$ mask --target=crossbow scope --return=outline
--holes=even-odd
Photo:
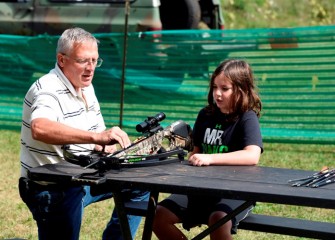
[[[165,119],[166,115],[162,112],[159,113],[154,116],[151,116],[146,119],[148,120],[143,121],[143,122],[136,125],[136,128],[137,132],[143,132],[141,133],[149,132],[153,131],[154,132],[158,129],[156,128],[161,128],[159,124],[159,122]]]

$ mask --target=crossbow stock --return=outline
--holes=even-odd
[[[138,138],[128,147],[111,154],[101,151],[86,151],[72,145],[67,145],[63,146],[63,155],[65,160],[71,163],[84,167],[85,169],[90,168],[96,169],[100,176],[105,172],[110,170],[131,167],[141,167],[151,165],[165,164],[184,160],[187,151],[191,150],[193,146],[190,135],[192,131],[191,127],[183,121],[179,120],[164,128],[160,126],[159,121],[162,121],[165,117],[165,113],[160,113],[153,117],[147,117],[149,118],[135,127],[137,131],[142,132],[142,136]]]

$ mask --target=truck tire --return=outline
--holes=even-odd
[[[163,30],[170,30],[191,29],[195,29],[198,27],[201,17],[201,11],[200,6],[197,0],[161,0],[160,11],[160,17],[162,24]]]

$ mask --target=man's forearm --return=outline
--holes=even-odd
[[[97,133],[82,130],[78,129],[53,121],[43,118],[39,118],[32,121],[31,126],[32,135],[35,140],[41,141],[48,144],[60,145],[67,144],[71,144],[78,143],[76,144],[95,143],[96,141],[96,137]]]

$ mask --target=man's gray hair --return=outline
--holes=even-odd
[[[60,37],[58,41],[56,52],[56,54],[59,53],[68,53],[72,50],[75,43],[79,43],[83,42],[90,41],[94,42],[98,44],[99,40],[95,38],[92,34],[81,28],[75,27],[76,28],[71,28],[64,31]]]

